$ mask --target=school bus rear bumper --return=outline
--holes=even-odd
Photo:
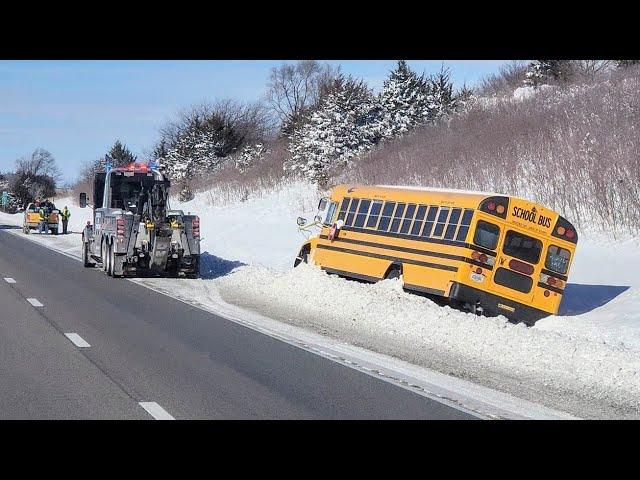
[[[484,313],[491,315],[503,315],[512,320],[521,321],[531,326],[541,319],[551,315],[551,313],[511,300],[460,283],[454,282],[451,288],[449,296],[450,299],[473,304],[479,301],[483,309]]]

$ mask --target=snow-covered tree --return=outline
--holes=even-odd
[[[385,80],[379,97],[379,101],[382,109],[382,119],[385,137],[392,137],[406,132],[427,121],[429,113],[428,106],[429,87],[423,75],[419,75],[410,69],[406,61],[402,60],[397,63],[396,69],[391,72],[389,78]]]
[[[258,162],[260,158],[269,153],[269,151],[262,142],[252,145],[247,145],[243,147],[239,154],[235,156],[235,167],[241,172],[243,172]]]
[[[242,138],[227,117],[214,111],[208,116],[202,116],[196,112],[180,129],[170,141],[168,147],[165,140],[154,151],[165,154],[157,159],[167,167],[167,171],[170,177],[178,180],[191,178],[204,173],[215,171],[229,154],[235,152],[242,142]]]
[[[432,121],[455,112],[458,106],[458,95],[454,95],[453,84],[451,80],[451,74],[449,69],[444,67],[436,74],[432,75],[428,80],[428,90],[429,94],[427,100],[428,116],[430,121]]]
[[[401,60],[384,83],[379,99],[382,112],[382,126],[385,137],[392,137],[400,135],[452,112],[456,106],[449,70],[443,68],[439,73],[428,78],[411,70],[406,61]]]
[[[369,149],[381,139],[380,108],[370,90],[363,81],[340,75],[333,83],[331,88],[317,110],[311,114],[307,121],[296,129],[290,139],[289,150],[291,157],[284,165],[285,171],[300,174],[309,179],[322,185],[328,181],[328,170],[347,163],[351,158]]]
[[[575,68],[573,61],[569,60],[535,60],[529,64],[525,73],[524,86],[538,87],[542,85],[553,83],[568,81],[572,75]]]
[[[269,135],[270,125],[266,109],[261,104],[242,104],[229,100],[223,100],[212,104],[204,104],[183,113],[178,120],[170,123],[162,129],[160,141],[154,146],[153,153],[155,159],[166,166],[170,177],[179,180],[188,180],[200,175],[217,171],[223,164],[233,161],[233,157],[243,146],[259,144]]]

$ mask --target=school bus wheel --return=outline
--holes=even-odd
[[[310,247],[309,245],[305,245],[300,251],[294,262],[294,268],[298,266],[301,263],[308,263],[310,252]]]
[[[388,269],[386,273],[384,278],[387,279],[393,279],[400,278],[402,275],[402,265],[392,264]]]

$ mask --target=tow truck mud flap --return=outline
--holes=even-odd
[[[154,243],[150,267],[158,269],[164,269],[167,264],[168,255],[171,243],[171,237],[164,237],[156,236]]]

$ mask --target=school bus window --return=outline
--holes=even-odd
[[[337,220],[344,220],[348,209],[349,203],[351,199],[349,197],[345,197],[342,201],[340,211]]]
[[[370,200],[361,200],[360,205],[355,221],[354,226],[358,228],[362,228],[364,226],[366,217],[368,213],[371,202]]]
[[[390,230],[388,231],[395,233],[397,233],[400,225],[400,222],[404,214],[406,204],[402,203],[398,203],[393,219]]]
[[[504,268],[498,268],[494,276],[494,281],[495,283],[523,293],[528,293],[531,289],[533,281],[531,277],[514,272]]]
[[[395,202],[386,202],[383,209],[382,214],[378,228],[379,231],[386,232],[388,229],[392,215],[396,205]]]
[[[449,212],[449,207],[442,207],[438,216],[438,219],[432,236],[438,238],[442,236]]]
[[[382,207],[382,202],[378,201],[373,201],[369,215],[366,225],[367,228],[375,228],[377,224],[380,214]]]
[[[427,219],[422,235],[422,237],[427,237],[431,236],[431,233],[434,221],[435,220],[438,208],[437,206],[430,206],[429,211],[427,215]]]
[[[448,240],[452,240],[456,231],[460,217],[461,210],[462,209],[458,208],[453,209],[449,219],[448,225],[445,234],[444,238]]]
[[[473,214],[474,211],[471,209],[466,209],[463,215],[459,230],[456,236],[456,241],[464,242],[466,239]]]
[[[355,216],[358,206],[360,200],[356,198],[353,198],[350,204],[349,208],[349,212],[347,216],[347,218],[345,222],[345,225],[350,226],[352,226],[355,218]]]
[[[419,235],[421,228],[423,224],[425,215],[426,213],[427,207],[423,205],[418,206],[415,218],[414,223],[411,230],[411,235]]]
[[[331,225],[334,214],[337,207],[337,203],[335,202],[331,202],[329,206],[327,214],[323,222],[326,225]]]
[[[494,251],[497,246],[500,231],[499,227],[491,223],[480,220],[477,223],[473,241],[474,244]]]
[[[409,204],[406,211],[405,218],[402,223],[400,231],[400,233],[404,234],[408,233],[409,229],[415,213],[416,205],[414,204]]]
[[[541,241],[515,231],[509,230],[506,235],[503,250],[505,254],[533,264],[537,264],[540,258],[542,247],[542,243]]]
[[[545,263],[545,268],[561,274],[565,274],[568,268],[570,256],[570,252],[567,250],[557,246],[551,245],[548,249],[546,258]]]

